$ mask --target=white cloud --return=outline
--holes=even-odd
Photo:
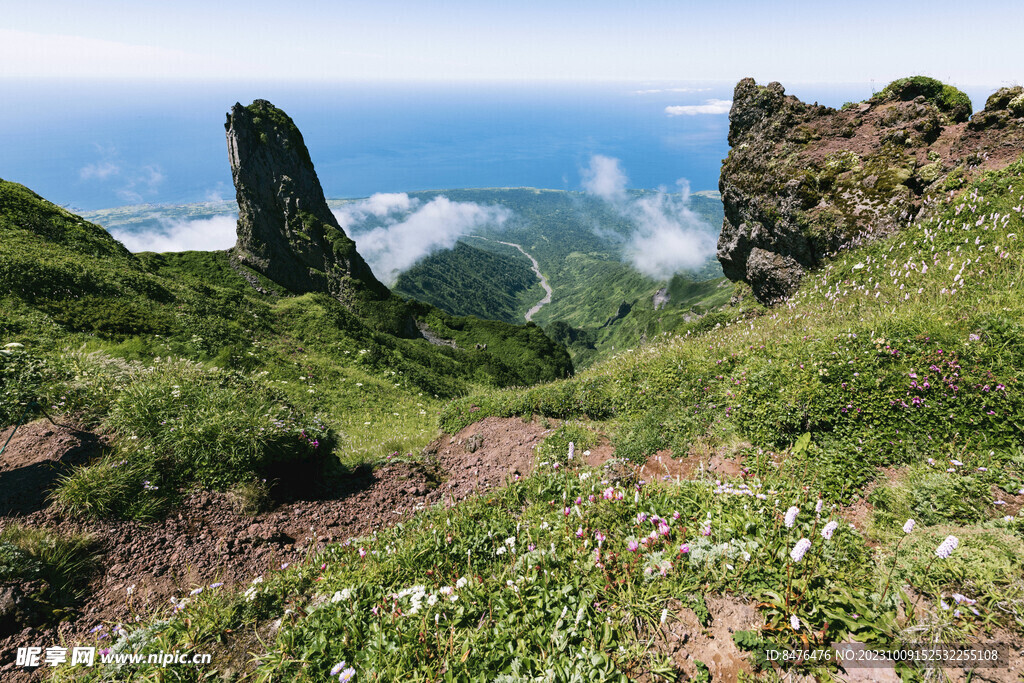
[[[689,116],[700,115],[717,115],[729,113],[732,104],[732,100],[708,99],[701,105],[666,106],[665,113],[669,116],[676,116],[685,115]]]
[[[659,280],[666,280],[679,271],[699,268],[715,255],[717,239],[711,227],[687,207],[689,191],[687,182],[681,179],[679,194],[659,193],[632,201],[625,209],[624,213],[633,220],[636,227],[625,248],[625,255],[638,271]]]
[[[205,201],[210,202],[221,202],[226,201],[229,196],[233,195],[233,188],[229,189],[223,181],[218,181],[214,187],[208,190],[205,194]]]
[[[139,231],[116,229],[110,231],[113,236],[133,252],[149,251],[161,253],[193,250],[208,251],[228,249],[235,244],[237,216],[215,216],[207,219],[185,220],[159,218],[160,226]]]
[[[125,185],[117,190],[117,195],[124,201],[137,204],[142,203],[156,192],[165,179],[165,176],[158,165],[146,165],[132,171],[128,177]]]
[[[502,226],[510,217],[512,212],[501,206],[486,206],[470,202],[454,202],[443,196],[436,197],[425,204],[403,193],[381,194],[343,206],[333,212],[342,226],[356,242],[357,250],[369,264],[375,275],[388,285],[393,284],[398,275],[435,251],[454,247],[459,238],[485,225]]]
[[[362,203],[368,212],[375,216],[382,217],[392,214],[397,213],[407,212],[416,206],[420,203],[418,199],[411,198],[405,193],[376,193]]]
[[[409,197],[407,193],[376,193],[370,197],[346,204],[333,212],[338,219],[342,228],[348,230],[350,226],[356,226],[370,218],[385,219],[393,215],[406,214],[421,204],[419,199]]]
[[[588,168],[581,170],[583,190],[608,201],[619,201],[625,198],[625,192],[627,180],[625,173],[621,170],[619,160],[614,158],[601,155],[592,155]]]
[[[609,201],[620,214],[635,226],[624,246],[624,256],[639,272],[659,280],[666,280],[679,271],[699,268],[716,253],[717,232],[688,207],[689,185],[685,179],[677,180],[678,192],[670,194],[662,188],[657,194],[629,198],[624,191],[625,178],[617,159],[594,156],[591,161],[591,175],[601,176],[594,168],[604,169],[604,176],[621,176],[622,182],[618,185],[595,182],[596,190],[588,188],[588,192]],[[597,192],[607,185],[619,187],[619,192]]]
[[[120,172],[120,167],[116,164],[110,161],[102,161],[82,167],[79,172],[80,179],[85,180],[95,179],[104,180]]]
[[[633,91],[633,94],[640,95],[666,93],[687,93],[706,92],[712,89],[710,88],[697,88],[682,87],[678,88],[668,88],[646,89]]]

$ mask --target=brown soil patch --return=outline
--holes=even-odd
[[[98,454],[105,444],[103,438],[74,424],[53,424],[45,419],[23,425],[15,431],[13,427],[0,431],[0,447],[11,438],[0,459],[0,516],[25,515],[42,509],[47,505],[46,494],[52,487],[59,476],[66,473],[72,466],[82,464]]]
[[[550,430],[544,428],[536,422],[524,422],[520,419],[489,417],[465,428],[453,437],[442,437],[428,446],[427,453],[434,452],[449,480],[440,487],[446,496],[453,495],[457,498],[463,498],[475,492],[502,485],[506,480],[527,476],[533,469],[534,448]]]
[[[597,445],[586,450],[581,454],[582,460],[587,466],[597,468],[613,458],[615,452],[614,448],[606,439],[602,439]]]
[[[0,679],[5,681],[36,680],[43,672],[32,672],[13,666],[17,647],[90,644],[89,630],[99,624],[127,623],[166,608],[171,596],[182,597],[194,588],[217,582],[248,584],[255,576],[280,570],[284,563],[297,562],[329,543],[364,535],[436,503],[452,504],[473,494],[497,487],[532,470],[534,448],[548,430],[535,423],[514,419],[488,418],[452,436],[444,435],[425,449],[422,462],[395,462],[371,471],[358,471],[330,485],[322,483],[315,499],[296,499],[253,517],[237,513],[228,494],[204,491],[191,493],[165,520],[149,524],[115,521],[84,521],[68,517],[46,506],[47,494],[61,472],[98,454],[103,441],[99,436],[77,428],[56,428],[44,421],[20,427],[0,462],[0,529],[12,523],[95,535],[101,560],[86,597],[75,614],[56,625],[29,627],[0,641]]]
[[[761,618],[753,604],[732,596],[705,596],[705,602],[711,615],[711,622],[706,628],[702,625],[693,610],[678,600],[669,602],[669,616],[654,638],[651,648],[670,657],[678,670],[682,671],[688,679],[695,678],[699,672],[696,662],[700,661],[707,666],[713,681],[737,681],[741,672],[750,673],[749,654],[739,649],[732,636],[735,631],[757,629],[761,624]],[[640,677],[641,682],[654,680],[648,677]]]
[[[1008,492],[994,485],[991,490],[994,501],[1003,501],[1002,505],[993,505],[1002,516],[1019,516],[1024,508],[1024,494],[1018,494],[1015,492]]]

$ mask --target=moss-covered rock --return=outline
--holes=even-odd
[[[954,123],[964,122],[970,118],[972,111],[971,101],[967,95],[955,87],[929,77],[921,76],[914,76],[895,80],[887,85],[884,89],[872,98],[873,101],[882,102],[895,100],[912,101],[919,97],[934,105]]]
[[[1024,93],[1016,95],[1016,96],[1007,103],[1007,108],[1011,115],[1018,117],[1024,116]]]
[[[328,206],[301,133],[288,115],[268,101],[257,100],[247,106],[236,104],[228,115],[226,125],[229,155],[239,208],[238,239],[234,252],[239,261],[295,293],[328,292],[351,307],[364,300],[386,301],[392,294],[379,282],[355,248],[355,244],[343,231]]]
[[[1006,109],[1011,101],[1024,94],[1024,87],[1020,86],[1013,86],[999,89],[986,100],[985,110],[992,111]]]
[[[934,79],[918,76],[896,80],[868,101],[836,110],[788,97],[779,82],[761,86],[748,77],[736,85],[730,117],[730,153],[723,165],[720,184],[725,214],[717,252],[724,272],[731,280],[748,282],[757,298],[764,303],[778,302],[794,290],[805,270],[817,267],[829,254],[855,241],[885,236],[919,217],[929,204],[929,195],[962,187],[982,170],[1004,167],[1024,151],[1024,136],[1009,108],[1022,89],[1004,89],[989,98],[986,109],[964,126],[971,114],[971,102],[963,92]]]
[[[928,164],[918,169],[917,174],[918,176],[923,182],[928,183],[934,182],[941,174],[942,170],[942,166],[941,162],[938,161]]]

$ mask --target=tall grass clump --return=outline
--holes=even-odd
[[[123,387],[111,401],[103,425],[114,434],[111,451],[97,462],[77,470],[63,480],[55,495],[59,504],[70,511],[95,516],[147,518],[158,514],[182,489],[193,486],[223,490],[247,481],[297,475],[315,465],[332,447],[330,431],[317,419],[306,418],[259,381],[246,376],[182,360],[168,360],[134,370]]]
[[[96,561],[94,551],[95,539],[90,536],[78,534],[63,534],[44,528],[32,528],[19,524],[10,524],[0,532],[0,581],[37,581],[41,583],[32,598],[55,611],[68,608],[82,597]]]

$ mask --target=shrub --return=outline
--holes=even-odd
[[[970,118],[972,111],[972,105],[968,96],[958,89],[932,78],[921,76],[915,76],[896,80],[890,83],[876,97],[880,99],[894,98],[906,101],[914,99],[919,96],[923,96],[951,118],[953,122],[957,123],[965,121]]]
[[[241,374],[212,369],[185,361],[171,361],[136,370],[111,402],[104,424],[116,434],[112,453],[100,462],[75,471],[62,484],[56,497],[65,508],[92,516],[153,517],[184,487],[193,485],[223,490],[253,479],[295,479],[307,476],[332,446],[332,435],[318,419],[307,419],[265,386]]]
[[[47,378],[46,365],[44,359],[31,350],[16,342],[9,342],[0,352],[0,428],[14,424],[25,414],[28,403],[38,399],[43,391]]]
[[[980,591],[1020,580],[1024,555],[1024,542],[1005,531],[953,526],[937,526],[919,533],[911,534],[901,561],[894,575],[894,581],[902,581],[933,593],[945,587],[959,587],[973,584],[973,591]],[[957,548],[947,559],[936,559],[934,551],[947,535],[955,535],[960,542]]]
[[[960,523],[967,524],[985,519],[985,510],[977,503],[986,497],[988,487],[974,476],[952,473],[927,471],[917,476],[911,477],[904,483],[879,487],[867,499],[875,506],[876,524],[893,527],[900,525],[908,518],[913,518],[920,524],[926,526],[948,523]]]
[[[60,480],[52,496],[56,505],[69,513],[95,518],[114,518],[144,520],[155,519],[167,511],[172,498],[167,494],[171,492],[163,484],[173,474],[170,463],[155,461],[131,462],[122,457],[108,455],[93,463],[79,468]],[[160,473],[166,467],[166,474]]]
[[[63,534],[44,528],[31,528],[16,524],[9,524],[0,534],[0,580],[43,580],[45,585],[36,597],[56,608],[62,608],[72,604],[81,597],[87,584],[96,560],[93,550],[95,543],[91,536],[76,534]]]
[[[41,571],[41,566],[20,548],[16,545],[6,541],[0,541],[0,582],[36,579]]]
[[[1007,108],[1013,116],[1020,117],[1024,117],[1024,93],[1021,93],[1009,101],[1007,105]]]

